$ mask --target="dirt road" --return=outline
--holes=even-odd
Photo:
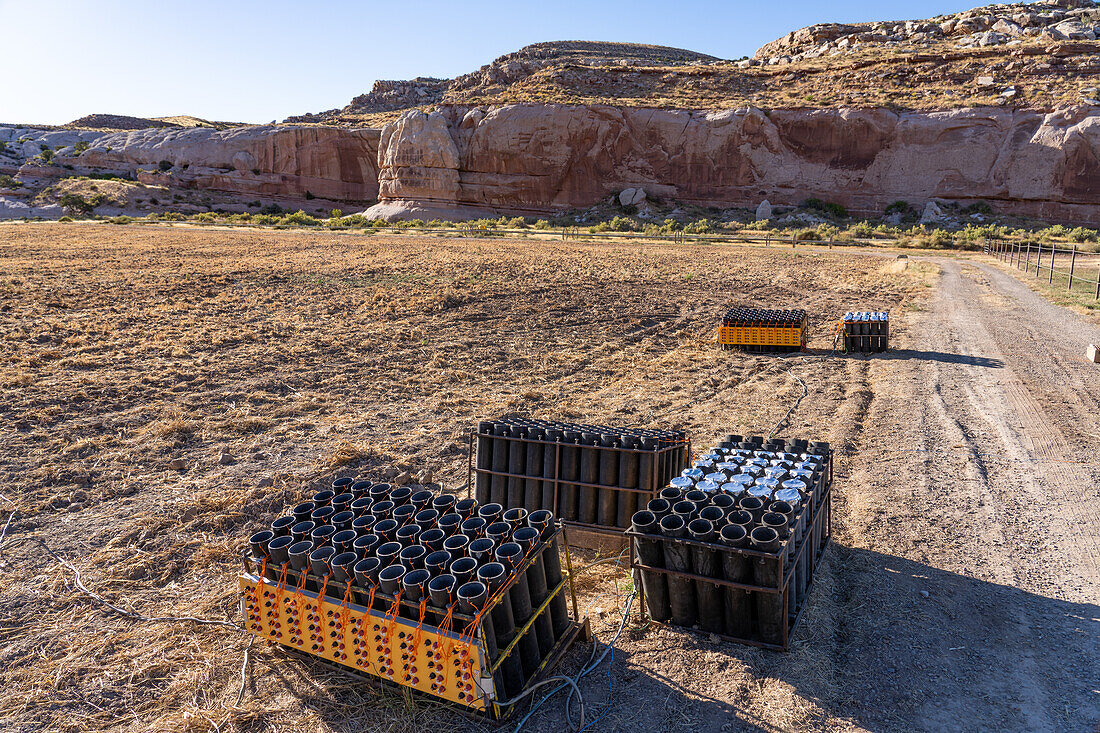
[[[945,273],[926,313],[914,313],[909,348],[871,366],[872,396],[864,414],[838,427],[838,439],[860,446],[851,462],[837,554],[838,592],[850,602],[838,609],[838,635],[832,642],[841,684],[855,698],[840,710],[867,729],[1095,730],[1100,716],[1100,481],[1100,368],[1084,360],[1086,344],[1100,340],[1100,329],[1042,299],[1017,280],[990,265],[940,260]]]

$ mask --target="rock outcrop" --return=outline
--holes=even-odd
[[[902,199],[920,207],[932,199],[965,203],[983,200],[1002,212],[1070,222],[1100,224],[1100,115],[1085,107],[1046,113],[991,108],[899,113],[881,109],[764,112],[751,108],[710,112],[583,106],[519,104],[487,109],[451,106],[429,113],[411,110],[383,129],[379,148],[380,202],[367,215],[389,219],[424,218],[425,212],[458,219],[495,214],[544,214],[592,205],[627,188],[642,188],[652,197],[706,206],[756,206],[764,197],[779,205],[792,205],[812,197],[842,204],[855,213],[880,216],[887,205]]]
[[[1073,40],[1091,41],[1097,38],[1096,20],[1100,20],[1100,11],[1092,1],[1072,2],[1057,0],[1053,2],[1039,2],[991,5],[924,20],[890,21],[845,25],[826,23],[801,28],[763,46],[755,54],[752,63],[769,64],[788,64],[807,59],[852,53],[877,46],[894,49],[905,47],[929,47],[948,39],[957,48],[971,48],[1019,44],[1028,40],[1058,41]]]
[[[114,173],[149,184],[177,188],[208,190],[248,197],[257,197],[294,202],[316,198],[334,202],[363,203],[377,199],[379,130],[300,126],[250,126],[217,131],[209,128],[148,129],[109,133],[75,130],[44,131],[26,128],[0,128],[0,173],[16,174],[25,179],[44,179],[93,173]]]

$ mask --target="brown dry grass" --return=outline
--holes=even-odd
[[[235,621],[236,555],[250,533],[340,470],[376,476],[388,465],[431,469],[452,489],[466,481],[465,433],[479,418],[509,412],[614,423],[680,426],[703,444],[728,431],[767,431],[800,391],[787,368],[810,384],[813,392],[794,415],[788,434],[819,434],[867,379],[861,360],[789,360],[717,351],[711,342],[716,316],[732,302],[807,308],[814,315],[814,347],[827,347],[832,318],[850,308],[898,309],[923,288],[927,271],[888,272],[880,258],[727,247],[458,240],[325,233],[27,225],[0,228],[0,435],[8,505],[20,510],[0,551],[0,717],[12,731],[287,730],[419,730],[471,725],[439,708],[299,662],[266,645],[254,644],[242,702],[236,705],[247,636],[228,628],[134,621],[108,612],[72,588],[68,575],[28,538],[39,537],[79,568],[89,589],[145,615],[189,615]],[[819,701],[836,695],[825,679],[817,691],[799,691],[753,671],[759,652],[702,650],[694,639],[630,628],[615,663],[626,679],[663,681],[669,694],[649,702],[661,713],[648,719],[626,694],[599,729],[701,724],[694,700],[716,696],[744,719],[783,729],[828,722]],[[630,580],[619,569],[599,564],[580,579],[581,604],[590,608],[600,639],[609,639]],[[532,722],[537,729],[561,728],[561,703],[555,701]],[[594,708],[604,696],[606,672],[585,681]],[[717,689],[709,676],[721,672],[735,689]],[[588,654],[584,649],[566,665],[573,670]],[[578,566],[595,559],[578,552]],[[221,466],[223,450],[236,462]]]

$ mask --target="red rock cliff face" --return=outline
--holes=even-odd
[[[591,205],[627,187],[643,187],[649,195],[707,206],[754,206],[765,198],[777,204],[796,204],[809,197],[840,203],[859,214],[880,215],[888,204],[901,199],[919,205],[931,199],[990,202],[997,211],[1074,222],[1100,224],[1100,117],[1084,108],[1045,113],[992,109],[964,109],[934,113],[896,113],[886,110],[761,111],[753,109],[701,112],[585,106],[518,104],[486,110],[452,106],[428,114],[412,110],[384,128],[379,146],[380,204],[368,211],[373,216],[389,218],[484,216],[491,213],[546,213]]]
[[[317,127],[289,127],[255,126],[220,131],[198,128],[182,130],[151,129],[107,134],[94,140],[82,154],[56,158],[57,164],[71,164],[77,172],[116,171],[131,174],[146,182],[186,188],[207,189],[245,196],[265,196],[299,199],[308,193],[318,198],[342,202],[367,202],[378,198],[378,130]],[[171,164],[167,171],[160,171],[161,160]]]

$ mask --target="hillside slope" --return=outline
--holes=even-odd
[[[378,81],[371,93],[359,96],[343,109],[291,118],[287,121],[353,125],[376,125],[396,118],[401,110],[441,104],[480,105],[526,102],[694,109],[757,107],[767,109],[810,109],[883,106],[898,110],[931,111],[973,106],[1003,106],[1047,111],[1075,104],[1096,104],[1100,82],[1100,11],[1093,2],[1066,1],[987,6],[930,19],[852,24],[821,24],[799,29],[761,47],[753,57],[732,61],[678,49],[631,44],[564,42],[535,44],[501,57],[473,72],[451,80],[420,78],[409,81]]]

